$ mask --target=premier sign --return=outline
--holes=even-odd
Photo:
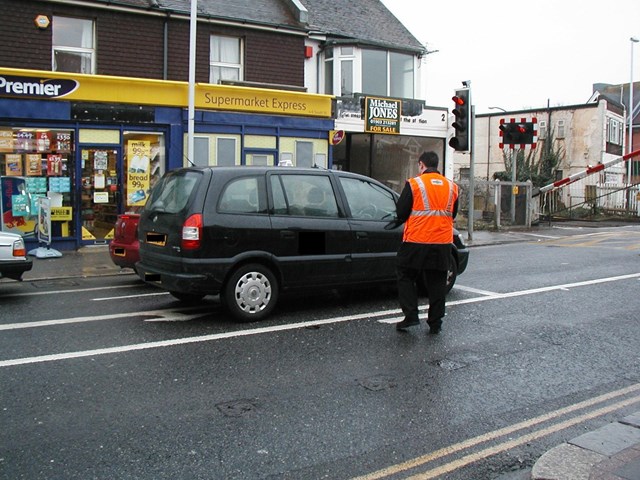
[[[54,98],[66,96],[78,88],[78,81],[67,79],[35,79],[31,77],[11,76],[0,76],[0,96],[20,97],[41,98]]]

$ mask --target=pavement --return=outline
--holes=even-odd
[[[640,480],[640,411],[591,432],[583,434],[548,451],[537,460],[531,471],[517,479],[546,480]],[[132,269],[121,269],[110,260],[108,245],[82,247],[76,251],[61,251],[62,257],[40,258],[33,258],[33,269],[23,275],[23,281],[51,281],[63,279],[115,275],[136,275]],[[482,246],[540,240],[554,236],[549,227],[541,226],[530,229],[505,230],[497,231],[482,230],[473,232],[470,239],[467,231],[461,231],[462,239],[472,248]],[[14,281],[6,279],[0,279],[0,284]]]

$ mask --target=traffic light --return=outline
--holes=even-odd
[[[532,145],[535,149],[535,142],[534,138],[537,133],[535,127],[536,121],[529,122],[525,121],[517,122],[513,119],[509,122],[505,122],[505,120],[501,118],[499,127],[502,140],[499,146],[507,145],[511,146],[518,145],[522,146],[527,145]]]
[[[452,112],[455,118],[452,126],[455,131],[454,136],[450,139],[449,144],[455,151],[468,151],[470,143],[470,115],[471,111],[470,98],[470,92],[469,88],[456,90],[452,99],[455,105]]]

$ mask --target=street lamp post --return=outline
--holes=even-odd
[[[638,43],[640,40],[635,37],[630,37],[631,54],[630,55],[630,73],[629,94],[628,117],[628,143],[627,141],[628,148],[627,153],[633,152],[633,114],[634,110],[633,105],[634,90],[633,79],[633,63],[634,57],[633,53],[634,47],[634,43]],[[627,181],[630,185],[632,171],[631,167],[632,163],[628,159],[628,176]]]

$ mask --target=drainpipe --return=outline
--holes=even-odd
[[[168,22],[169,18],[168,14],[164,21],[163,42],[163,80],[168,80]]]

